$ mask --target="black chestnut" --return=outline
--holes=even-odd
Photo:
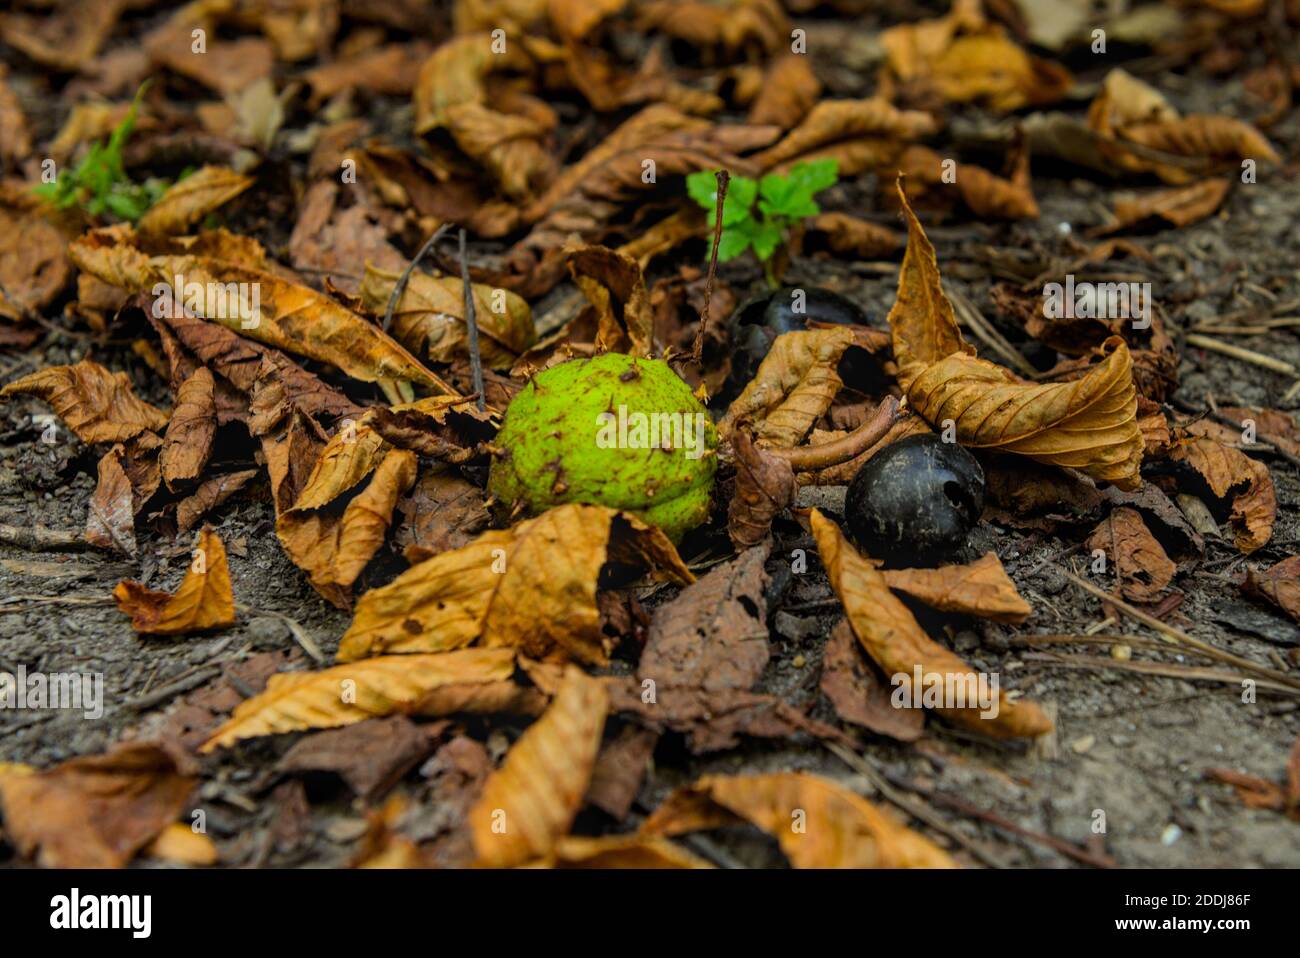
[[[942,441],[937,435],[917,435],[904,438],[880,450],[861,467],[849,487],[844,508],[850,533],[865,554],[895,567],[933,565],[960,549],[983,510],[985,480],[980,463],[961,445]]]
[[[838,324],[868,325],[869,321],[865,312],[854,302],[835,292],[816,286],[801,287],[786,287],[774,292],[768,300],[762,314],[762,323],[778,334],[796,330],[806,329],[809,321]]]
[[[747,301],[734,312],[730,321],[730,332],[732,353],[731,370],[722,398],[734,397],[751,380],[777,337],[788,332],[806,330],[810,321],[837,324],[870,325],[867,313],[851,300],[830,290],[814,286],[792,286]],[[839,372],[844,382],[851,387],[864,389],[871,380],[871,361],[864,351],[852,346],[841,361]]]

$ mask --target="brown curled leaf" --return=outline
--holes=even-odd
[[[367,592],[358,602],[354,621],[339,643],[339,661],[392,652],[427,652],[459,648],[479,639],[483,645],[516,647],[534,659],[557,653],[580,661],[606,662],[608,637],[603,633],[596,601],[597,577],[621,538],[626,539],[645,564],[657,567],[669,578],[684,585],[694,579],[662,532],[618,511],[596,506],[572,504],[557,507],[504,531],[487,531],[465,547],[431,557],[408,570],[388,585]]]
[[[772,774],[739,776],[709,775],[670,794],[642,826],[642,836],[669,836],[748,821],[776,839],[787,858],[797,868],[957,868],[949,855],[922,835],[901,824],[858,795],[830,780],[803,772],[777,772]],[[791,828],[792,821],[806,821],[805,829]]]
[[[1112,563],[1121,593],[1131,601],[1148,603],[1156,601],[1171,582],[1177,567],[1148,529],[1140,513],[1135,508],[1116,508],[1094,531],[1085,544],[1086,551],[1102,550]]]
[[[932,569],[903,569],[882,571],[885,581],[890,588],[905,593],[938,610],[977,616],[1009,624],[1021,624],[1032,612],[1032,608],[1020,595],[995,552],[989,551],[974,563],[942,566]]]
[[[1178,442],[1170,453],[1172,460],[1186,463],[1204,480],[1213,496],[1222,502],[1230,503],[1229,521],[1234,531],[1234,542],[1239,551],[1247,555],[1270,541],[1277,513],[1277,503],[1273,480],[1267,466],[1247,456],[1239,450],[1210,438],[1194,437]]]
[[[138,221],[138,228],[142,234],[183,234],[210,213],[249,188],[255,182],[252,177],[241,175],[226,167],[206,165],[169,187]]]
[[[114,373],[90,360],[83,360],[73,365],[48,367],[23,377],[0,390],[0,398],[21,394],[34,395],[50,404],[61,419],[84,443],[122,442],[147,431],[162,431],[168,420],[168,415],[136,397],[126,373]]]
[[[718,425],[719,436],[727,441],[741,422],[752,423],[756,444],[765,447],[787,448],[798,445],[819,418],[824,415],[842,384],[835,368],[845,350],[854,343],[854,332],[846,326],[827,329],[788,332],[776,339],[753,379],[731,405]]]
[[[175,594],[150,590],[136,581],[124,580],[116,586],[113,593],[120,611],[132,618],[132,627],[139,633],[151,635],[175,635],[227,626],[235,622],[235,612],[231,583],[225,548],[219,536],[206,526],[199,535],[191,563]]]
[[[736,549],[744,549],[757,544],[768,537],[774,517],[793,503],[798,490],[793,471],[788,461],[756,447],[745,430],[735,432],[732,442],[735,451],[736,489],[728,507],[728,533]]]
[[[262,693],[239,704],[230,718],[199,748],[204,754],[244,739],[316,728],[334,728],[409,710],[431,692],[441,687],[488,684],[508,679],[514,670],[513,654],[508,650],[475,649],[429,655],[373,658],[314,672],[294,672],[273,674]]]
[[[206,464],[211,452],[217,424],[213,374],[205,367],[199,367],[177,390],[175,407],[165,433],[160,459],[163,479],[172,491],[197,478]]]
[[[1127,490],[1139,486],[1144,441],[1137,419],[1137,407],[1130,349],[1116,336],[1103,344],[1109,355],[1080,378],[1069,382],[1035,384],[1022,382],[1006,368],[974,357],[973,350],[961,337],[950,302],[943,290],[933,250],[900,185],[899,193],[909,224],[908,247],[900,273],[898,298],[889,316],[900,380],[911,407],[934,428],[953,423],[958,443],[968,446],[1014,452],[1045,463],[1076,468],[1095,479],[1110,481]]]
[[[135,509],[132,485],[123,467],[124,448],[120,444],[115,446],[100,459],[98,466],[98,482],[90,501],[84,539],[100,548],[111,549],[133,557],[137,548],[134,526]]]
[[[911,687],[918,671],[925,687],[966,689],[964,706],[953,700],[949,706],[936,709],[947,719],[971,730],[998,738],[1035,737],[1051,730],[1053,724],[1036,704],[1022,700],[1013,700],[1000,690],[994,707],[982,712],[974,693],[979,677],[966,662],[928,637],[904,604],[893,595],[883,575],[849,545],[838,527],[814,508],[811,515],[812,530],[831,583],[844,606],[853,631],[869,655],[897,688],[900,682]],[[912,688],[912,695],[920,702],[923,689]]]
[[[522,735],[507,754],[501,767],[488,778],[480,797],[467,815],[479,864],[491,867],[512,867],[547,855],[560,837],[567,833],[586,793],[603,734],[609,698],[601,681],[570,665],[550,707]]]

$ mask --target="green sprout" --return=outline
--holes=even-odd
[[[724,262],[734,259],[752,247],[763,268],[770,284],[778,285],[772,271],[772,255],[788,238],[788,229],[807,217],[819,214],[821,210],[813,196],[838,182],[838,165],[834,157],[796,164],[784,175],[768,174],[758,181],[742,176],[732,176],[725,200],[722,217],[723,230],[717,249],[718,260]],[[710,229],[716,225],[717,179],[712,171],[698,171],[687,176],[687,189],[690,196],[709,212],[708,222]]]
[[[153,177],[140,184],[133,182],[124,170],[123,151],[127,140],[134,128],[141,99],[148,83],[140,87],[125,118],[114,129],[106,142],[95,142],[76,167],[57,176],[53,183],[37,185],[33,190],[36,194],[60,209],[79,206],[91,216],[99,217],[109,213],[120,219],[135,222],[160,197],[167,187],[167,181]]]

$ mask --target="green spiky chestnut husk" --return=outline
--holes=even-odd
[[[664,361],[608,352],[590,359],[574,359],[539,372],[510,403],[495,444],[501,449],[491,465],[488,488],[501,509],[513,514],[521,505],[531,515],[564,503],[587,503],[628,511],[663,530],[674,542],[707,519],[717,462],[718,432],[687,384]],[[657,447],[649,423],[656,421],[661,428]],[[638,432],[638,422],[646,423],[644,432]]]

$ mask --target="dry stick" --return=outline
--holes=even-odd
[[[1115,866],[1114,860],[1108,855],[1097,855],[1057,837],[1025,828],[994,812],[984,810],[962,799],[934,790],[928,796],[931,800],[1020,836],[1046,845],[1061,854],[1083,864],[1099,868],[1111,868]]]
[[[1110,669],[1195,681],[1217,682],[1230,685],[1239,685],[1244,679],[1240,673],[1220,669],[1196,666],[1183,666],[1171,663],[1140,661],[1123,661],[1105,657],[1044,652],[1028,652],[1021,657],[1025,660],[1050,663],[1066,667],[1103,670]],[[1280,684],[1270,679],[1251,679],[1260,687],[1287,694],[1298,695],[1300,690]]]
[[[401,274],[391,293],[387,304],[382,328],[385,333],[389,331],[394,310],[405,289],[411,274],[416,266],[451,227],[451,223],[444,223],[429,237]]]
[[[1264,355],[1257,352],[1229,344],[1208,336],[1188,332],[1184,338],[1187,343],[1224,354],[1277,372],[1294,376],[1300,372],[1293,364]]]
[[[0,524],[0,545],[10,546],[30,551],[89,551],[94,547],[78,533],[49,529],[39,526],[30,527]]]
[[[882,773],[878,772],[868,760],[838,743],[826,741],[821,743],[850,767],[870,780],[884,798],[913,817],[955,842],[988,867],[1000,869],[1008,867],[1006,862],[960,832],[924,805],[903,795],[891,785]]]
[[[692,362],[697,366],[701,364],[704,338],[709,317],[712,290],[715,281],[718,251],[723,227],[723,213],[730,175],[726,168],[715,172],[717,187],[715,210],[715,225],[709,267],[704,294],[704,303],[701,311],[700,322],[692,348]]]
[[[1081,578],[1062,567],[1058,566],[1066,577],[1077,586],[1119,609],[1138,621],[1155,630],[1172,643],[1196,650],[1209,658],[1229,663],[1245,670],[1269,678],[1290,688],[1300,690],[1300,680],[1280,671],[1219,649],[1153,617]]]
[[[484,382],[480,351],[476,311],[468,265],[466,246],[466,232],[464,228],[459,228],[459,255],[465,307],[465,315],[468,333],[468,346],[472,377],[473,390],[477,396],[477,407],[480,412],[485,411]]]
[[[898,402],[895,397],[887,396],[868,420],[848,434],[828,443],[783,449],[772,449],[766,451],[786,460],[796,472],[803,472],[817,470],[840,464],[856,457],[881,440],[896,423],[898,415]]]
[[[1008,364],[1014,366],[1022,375],[1035,376],[1039,371],[994,328],[968,299],[958,291],[944,288],[955,309],[958,319]]]

